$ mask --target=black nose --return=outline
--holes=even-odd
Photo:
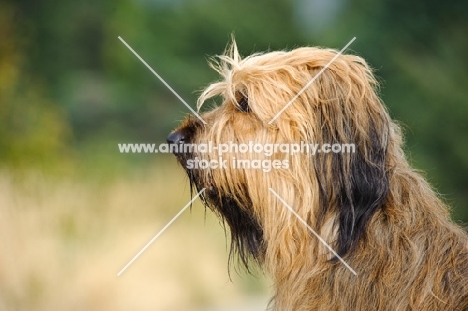
[[[182,129],[177,130],[169,134],[166,139],[168,144],[177,144],[186,142],[188,138],[188,131],[182,128]]]

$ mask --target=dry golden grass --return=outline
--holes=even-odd
[[[20,178],[8,171],[0,172],[0,310],[200,310],[208,306],[218,310],[265,291],[264,282],[242,273],[242,279],[232,272],[232,283],[227,273],[227,248],[224,233],[216,218],[208,210],[205,217],[205,210],[198,201],[194,204],[192,212],[186,211],[118,278],[116,274],[190,199],[187,180],[182,171],[173,161],[164,166],[158,166],[146,171],[110,180],[47,177],[34,172]]]

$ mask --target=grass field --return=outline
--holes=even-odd
[[[0,171],[0,310],[213,310],[239,310],[232,306],[254,303],[261,310],[265,308],[267,301],[267,280],[258,272],[258,279],[241,272],[231,271],[232,283],[227,272],[227,260],[228,246],[223,229],[216,218],[196,200],[191,211],[187,210],[124,272],[117,278],[118,273],[190,199],[188,183],[181,169],[173,161],[113,178],[48,176],[34,171],[19,175],[10,171]]]

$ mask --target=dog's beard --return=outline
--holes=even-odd
[[[238,258],[240,263],[250,272],[250,263],[252,260],[257,264],[261,264],[264,258],[264,254],[266,249],[266,244],[263,235],[263,230],[259,222],[252,212],[252,204],[249,198],[247,187],[242,187],[242,195],[226,193],[220,191],[216,181],[210,173],[208,169],[204,170],[199,168],[188,168],[188,161],[200,156],[194,153],[188,152],[180,152],[175,155],[185,171],[190,181],[191,198],[194,194],[193,190],[199,192],[205,189],[200,195],[202,202],[219,217],[223,225],[227,224],[229,228],[231,239],[229,259],[230,264],[235,256]],[[185,142],[193,141],[193,137]],[[183,151],[183,148],[178,149]]]
[[[249,270],[249,261],[252,257],[256,262],[261,263],[264,256],[265,246],[263,235],[263,231],[257,220],[248,209],[248,206],[241,206],[237,200],[233,196],[227,195],[219,195],[216,190],[209,190],[207,193],[207,205],[229,226],[231,236],[230,261],[235,253],[243,265]]]

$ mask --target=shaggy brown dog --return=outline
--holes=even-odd
[[[224,101],[220,106],[202,115],[207,125],[194,118],[189,118],[167,138],[170,144],[201,144],[210,142],[215,146],[226,143],[292,144],[302,142],[317,144],[355,144],[355,151],[344,153],[296,153],[289,156],[279,152],[269,155],[235,150],[221,155],[228,165],[201,169],[193,160],[218,160],[220,155],[214,150],[178,152],[177,157],[188,173],[191,182],[199,191],[205,189],[202,197],[205,203],[229,225],[232,239],[231,249],[247,267],[251,258],[271,275],[276,291],[271,303],[274,310],[289,311],[312,310],[468,310],[468,237],[462,229],[450,221],[448,209],[420,174],[409,166],[402,150],[402,138],[399,126],[391,120],[387,111],[376,93],[377,83],[369,67],[362,58],[351,55],[341,55],[270,124],[270,122],[336,54],[336,50],[306,47],[293,50],[253,55],[241,60],[234,42],[226,53],[215,60],[213,66],[223,79],[207,87],[198,100],[199,107],[209,98],[221,95]],[[233,166],[239,160],[281,161],[269,170],[257,167]],[[336,253],[332,252],[312,231],[316,232]],[[297,217],[289,210],[288,206],[295,210]]]

